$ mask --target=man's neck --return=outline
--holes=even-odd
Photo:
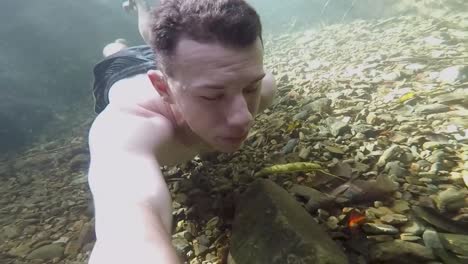
[[[175,105],[165,103],[168,108],[171,115],[171,118],[175,126],[177,139],[184,145],[201,153],[214,152],[215,150],[210,146],[200,137],[191,130],[191,129],[183,118],[183,117],[180,113]]]

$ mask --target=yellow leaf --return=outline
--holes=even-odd
[[[400,103],[403,103],[415,97],[416,94],[413,92],[409,92],[400,97],[400,100],[399,98]]]
[[[264,168],[255,174],[255,176],[262,176],[270,174],[282,173],[299,172],[304,172],[318,170],[322,170],[322,167],[318,164],[310,162],[294,162],[296,163],[281,164],[275,165],[268,167]]]
[[[288,133],[292,132],[295,129],[300,126],[300,122],[299,121],[296,121],[292,122],[288,125],[287,130]]]

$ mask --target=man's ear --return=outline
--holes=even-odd
[[[154,88],[163,99],[165,102],[169,103],[173,103],[170,89],[166,78],[162,73],[161,71],[157,70],[150,70],[146,73],[151,82]]]

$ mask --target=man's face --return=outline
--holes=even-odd
[[[260,96],[261,82],[265,74],[263,68],[263,51],[260,40],[251,46],[240,50],[230,49],[217,44],[204,44],[183,38],[179,43],[176,50],[173,67],[173,77],[168,79],[168,83],[171,88],[173,100],[178,110],[191,130],[205,142],[217,151],[230,152],[237,150],[245,139],[257,112]]]

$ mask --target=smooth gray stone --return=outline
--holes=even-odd
[[[270,180],[257,179],[241,197],[233,226],[233,233],[231,241],[231,248],[228,264],[258,264],[265,263],[272,264],[295,263],[335,264],[348,263],[347,258],[342,250],[300,205],[288,192]]]

